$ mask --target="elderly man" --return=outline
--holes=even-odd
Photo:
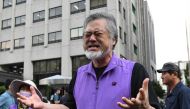
[[[86,55],[91,61],[90,63],[79,68],[71,82],[70,87],[69,93],[72,99],[69,100],[73,102],[73,105],[69,105],[66,103],[65,105],[71,109],[106,109],[137,108],[141,107],[143,109],[150,109],[159,108],[158,102],[154,92],[151,86],[152,85],[148,85],[148,79],[148,74],[142,65],[129,60],[122,59],[118,57],[114,54],[113,50],[117,42],[118,36],[116,23],[115,19],[112,15],[105,13],[95,13],[86,18],[84,25],[83,43],[83,47]],[[34,102],[40,100],[36,98],[35,90],[32,97],[31,96],[31,101],[27,99],[22,96],[20,96],[19,100],[24,103],[35,108],[52,109],[67,109],[63,105],[59,105],[47,104],[40,102]],[[147,96],[150,94],[152,96]],[[33,90],[33,88],[30,89]]]

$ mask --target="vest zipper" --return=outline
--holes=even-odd
[[[96,89],[100,88],[99,87],[99,81],[97,79],[96,84]]]

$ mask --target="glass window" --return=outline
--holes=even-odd
[[[44,21],[45,19],[45,11],[43,9],[42,11],[34,12],[33,15],[33,22]]]
[[[78,29],[76,27],[75,29],[71,29],[71,38],[79,37],[78,36]]]
[[[90,9],[94,9],[104,7],[108,6],[107,5],[107,0],[90,0]]]
[[[16,4],[21,4],[26,2],[26,0],[16,0]]]
[[[17,17],[15,19],[15,26],[18,26],[26,24],[25,23],[25,15]]]
[[[85,57],[87,56],[82,55],[84,56],[75,56],[71,57],[72,63],[72,74],[76,73],[77,69],[81,66],[86,64],[90,62],[90,60]]]
[[[134,43],[134,52],[137,56],[138,52],[138,49],[136,45]]]
[[[0,51],[5,51],[10,49],[10,41],[2,41],[4,42],[0,42],[0,46],[1,44],[0,48],[1,46]]]
[[[47,73],[51,74],[50,73],[52,74],[57,73],[55,74],[60,73],[61,73],[61,59],[49,59],[51,60],[47,60],[35,61],[34,64],[34,73],[36,74]]]
[[[41,61],[40,66],[40,72],[42,73],[46,73],[46,68],[47,70],[46,65],[46,61]]]
[[[81,36],[82,38],[83,34],[83,27],[80,27],[79,30],[79,36]]]
[[[38,43],[43,44],[44,42],[44,34],[40,34],[42,35],[39,35],[38,39]]]
[[[126,15],[124,7],[123,9],[123,14],[124,20],[126,17]]]
[[[124,41],[125,45],[127,41],[127,36],[125,31],[124,33]]]
[[[122,9],[121,5],[121,1],[118,1],[119,3],[118,2],[119,6],[119,11],[121,14],[121,7]]]
[[[132,10],[135,15],[136,13],[136,9],[134,5],[132,3]]]
[[[2,20],[2,29],[12,28],[11,27],[11,19],[4,19],[6,20]]]
[[[71,31],[71,40],[78,39],[82,38],[83,34],[83,27],[80,27],[76,28],[72,28]]]
[[[2,47],[1,50],[2,51],[4,51],[6,48],[6,43],[8,42],[1,42]]]
[[[38,35],[32,36],[32,46],[34,46],[43,45],[44,43],[44,34],[42,34]]]
[[[133,32],[136,34],[137,29],[135,25],[133,23]]]
[[[57,7],[49,9],[49,19],[59,17],[63,16],[62,15],[62,7],[60,6],[58,7]]]
[[[121,40],[122,38],[122,29],[119,25],[119,36]]]
[[[52,42],[56,40],[56,34],[54,33],[50,33],[48,38],[48,42]]]
[[[15,49],[20,48],[24,48],[24,38],[19,38],[21,39],[15,39],[14,42],[14,47]]]
[[[3,8],[11,7],[12,5],[12,0],[3,0]]]
[[[56,32],[56,40],[61,40],[62,39],[61,34],[63,33],[59,32]]]
[[[71,7],[71,14],[82,12],[86,11],[85,10],[85,0],[81,0],[83,1],[80,1],[72,3],[71,4],[70,9]]]
[[[58,32],[53,32],[48,34],[48,43],[53,43],[60,42],[62,38],[62,32],[60,31],[56,31]]]

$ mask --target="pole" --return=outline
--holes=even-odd
[[[188,29],[188,25],[189,25],[187,19],[185,25],[186,23],[186,31],[187,45],[187,49],[188,59],[188,63],[187,63],[189,67],[188,66],[189,78],[190,80],[190,59],[189,46],[189,39],[190,41],[189,36],[190,38],[189,34],[190,30],[189,31],[187,30],[190,29],[189,27]]]

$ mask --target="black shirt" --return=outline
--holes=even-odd
[[[139,91],[139,90],[142,86],[143,81],[144,79],[149,77],[147,72],[144,67],[140,64],[139,63],[135,63],[132,73],[131,84],[131,97],[136,97]],[[76,72],[72,79],[69,86],[69,93],[70,95],[69,104],[65,103],[64,105],[68,106],[71,109],[76,109],[76,105],[73,95],[73,91],[76,78],[77,74],[76,76],[77,73]],[[149,99],[150,105],[156,108],[156,109],[160,109],[160,106],[155,93],[152,86],[151,82],[149,82]],[[106,69],[104,68],[100,71],[102,72]],[[97,76],[99,76],[102,74],[100,73],[101,74]],[[71,103],[72,100],[72,105]]]

